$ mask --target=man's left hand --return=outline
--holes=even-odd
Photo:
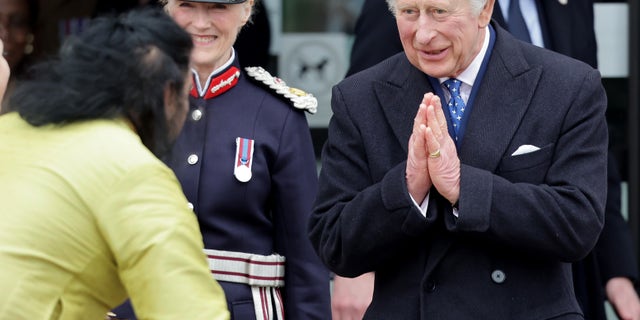
[[[447,123],[442,108],[440,100],[436,97],[435,102],[427,106],[427,127],[425,131],[427,144],[428,160],[428,170],[433,184],[440,194],[450,201],[452,204],[457,202],[459,198],[460,188],[460,161],[458,157],[455,144],[448,132]]]

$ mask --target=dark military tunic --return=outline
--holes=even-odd
[[[206,248],[268,255],[275,253],[285,256],[285,286],[281,289],[287,319],[330,319],[329,288],[328,273],[314,252],[307,237],[307,222],[317,190],[317,175],[315,158],[310,133],[304,111],[293,107],[291,102],[259,82],[251,79],[238,64],[237,58],[232,65],[214,75],[210,82],[208,95],[213,98],[191,97],[189,114],[183,130],[167,163],[175,172],[198,218]],[[220,281],[225,292],[233,319],[253,319],[254,315],[250,286]],[[237,152],[237,138],[251,139],[254,144],[251,160],[251,178],[246,182],[240,181],[234,174]]]
[[[317,189],[317,169],[310,133],[304,111],[293,106],[292,102],[263,83],[250,77],[235,58],[230,65],[212,75],[204,93],[200,95],[194,73],[194,86],[190,100],[190,110],[183,129],[170,155],[164,160],[175,172],[198,219],[206,249],[269,255],[276,253],[286,257],[284,287],[280,288],[286,319],[330,319],[329,275],[312,248],[307,235],[307,224]],[[232,320],[256,319],[250,285],[219,281],[225,292]],[[250,154],[250,179],[244,182],[234,175],[238,152],[243,153],[237,146],[238,138],[253,142],[253,150]],[[118,317],[130,317],[130,306],[124,306],[114,310]]]

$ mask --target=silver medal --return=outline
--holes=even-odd
[[[248,182],[251,178],[252,176],[251,169],[245,165],[239,165],[241,166],[236,167],[234,171],[234,174],[237,180],[241,182]]]

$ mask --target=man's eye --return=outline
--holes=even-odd
[[[443,9],[437,9],[437,8],[432,10],[433,14],[437,16],[440,15],[445,15],[447,12],[447,10]]]
[[[418,11],[414,9],[402,9],[401,12],[403,15],[413,15],[417,13]]]

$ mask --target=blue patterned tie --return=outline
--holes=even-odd
[[[451,96],[451,97],[448,103],[448,107],[453,125],[455,134],[455,140],[458,141],[458,132],[463,115],[466,107],[463,99],[460,93],[460,87],[462,82],[454,78],[451,78],[443,82],[446,88],[447,88]]]
[[[510,0],[508,12],[508,28],[511,34],[512,34],[517,38],[523,41],[531,43],[530,34],[524,19],[522,13],[519,2],[521,0]]]

